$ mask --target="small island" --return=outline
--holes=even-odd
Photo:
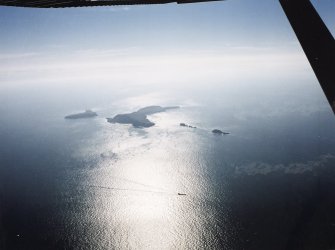
[[[197,127],[193,126],[183,123],[180,123],[180,126],[185,127],[191,128],[195,128]]]
[[[150,127],[155,125],[156,124],[152,122],[146,117],[149,115],[161,112],[164,112],[170,109],[176,109],[180,107],[176,106],[166,107],[156,106],[147,106],[149,107],[142,108],[135,112],[124,114],[119,114],[117,115],[113,118],[107,118],[108,123],[132,124],[135,128],[145,128]]]
[[[76,119],[87,118],[96,117],[97,115],[97,113],[92,111],[93,110],[86,110],[85,112],[74,114],[66,116],[65,115],[65,119]]]
[[[213,130],[212,131],[213,134],[222,135],[227,135],[231,133],[225,132],[224,132],[218,129],[215,129]]]

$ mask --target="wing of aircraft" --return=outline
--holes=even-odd
[[[334,38],[309,0],[280,0],[280,3],[285,12],[294,31],[309,61],[329,103],[334,113],[335,113],[335,42]]]
[[[314,71],[330,105],[335,113],[335,42],[333,37],[309,0],[279,0],[280,3],[291,24],[306,55]],[[0,0],[0,5],[7,6],[25,7],[46,8],[84,7],[95,6],[137,5],[144,4],[157,4],[176,3],[180,4],[201,2],[218,1],[224,0],[65,0],[61,1],[53,0]]]
[[[203,2],[214,1],[223,1],[221,0],[69,0],[65,1],[51,0],[39,0],[35,1],[27,0],[0,0],[0,5],[7,6],[25,7],[46,8],[60,8],[73,7],[106,6],[129,5],[157,4],[176,3],[180,4],[189,3]]]

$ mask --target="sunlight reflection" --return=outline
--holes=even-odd
[[[192,120],[177,110],[156,115],[149,117],[159,124],[147,131],[145,137],[135,134],[129,134],[121,139],[122,141],[112,140],[107,142],[107,147],[118,155],[117,161],[104,159],[99,168],[90,173],[90,184],[106,188],[96,188],[94,195],[96,211],[90,216],[99,217],[100,224],[97,228],[106,228],[111,233],[110,238],[111,242],[117,241],[119,245],[139,249],[160,249],[183,248],[197,244],[209,244],[211,237],[202,231],[202,225],[215,218],[215,211],[207,209],[207,200],[212,194],[208,193],[210,186],[204,165],[206,161],[201,151],[205,142],[195,131],[187,133],[176,123],[182,119]],[[132,128],[123,125],[122,129],[127,130]],[[181,196],[177,193],[186,193],[186,196]],[[122,237],[127,233],[126,240]],[[185,145],[193,145],[190,147],[185,147]],[[112,125],[117,128],[120,125]]]

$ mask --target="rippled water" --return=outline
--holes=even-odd
[[[222,88],[218,91],[201,90],[197,93],[155,93],[125,96],[114,101],[99,104],[99,97],[93,101],[99,114],[97,118],[82,120],[64,120],[63,117],[75,110],[71,106],[58,108],[45,101],[44,108],[38,103],[28,108],[13,98],[2,101],[11,112],[2,111],[3,117],[1,155],[1,215],[2,247],[10,249],[271,249],[283,249],[305,244],[312,249],[316,246],[332,246],[332,203],[333,193],[327,193],[334,185],[331,181],[335,156],[334,119],[326,104],[320,102],[318,94],[311,101],[311,105],[307,108],[303,97],[293,98],[293,103],[272,99],[275,95],[270,91],[254,98],[249,97],[239,102]],[[148,118],[157,124],[152,128],[138,129],[125,125],[107,123],[105,118],[151,104],[168,105],[180,105],[181,109],[155,114]],[[216,136],[210,132],[215,127],[232,133],[226,136]],[[182,122],[195,126],[197,130],[178,126]],[[288,91],[280,98],[289,99],[293,92]],[[320,238],[318,232],[329,232]],[[310,238],[301,243],[307,234]]]

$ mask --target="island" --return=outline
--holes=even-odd
[[[65,119],[76,119],[87,118],[96,117],[97,115],[97,113],[92,111],[93,110],[86,110],[85,112],[74,114],[66,116],[65,115]]]
[[[193,128],[197,128],[197,127],[189,125],[184,123],[180,123],[180,126],[184,127]]]
[[[147,118],[148,115],[156,114],[154,113],[164,112],[171,109],[176,109],[180,107],[178,106],[163,107],[159,106],[147,106],[149,107],[142,108],[135,112],[124,114],[119,114],[112,118],[106,118],[109,123],[132,124],[134,128],[145,128],[150,127],[156,125]]]
[[[229,133],[228,132],[224,132],[218,129],[216,129],[212,130],[213,135],[214,134],[223,135],[228,135]]]

